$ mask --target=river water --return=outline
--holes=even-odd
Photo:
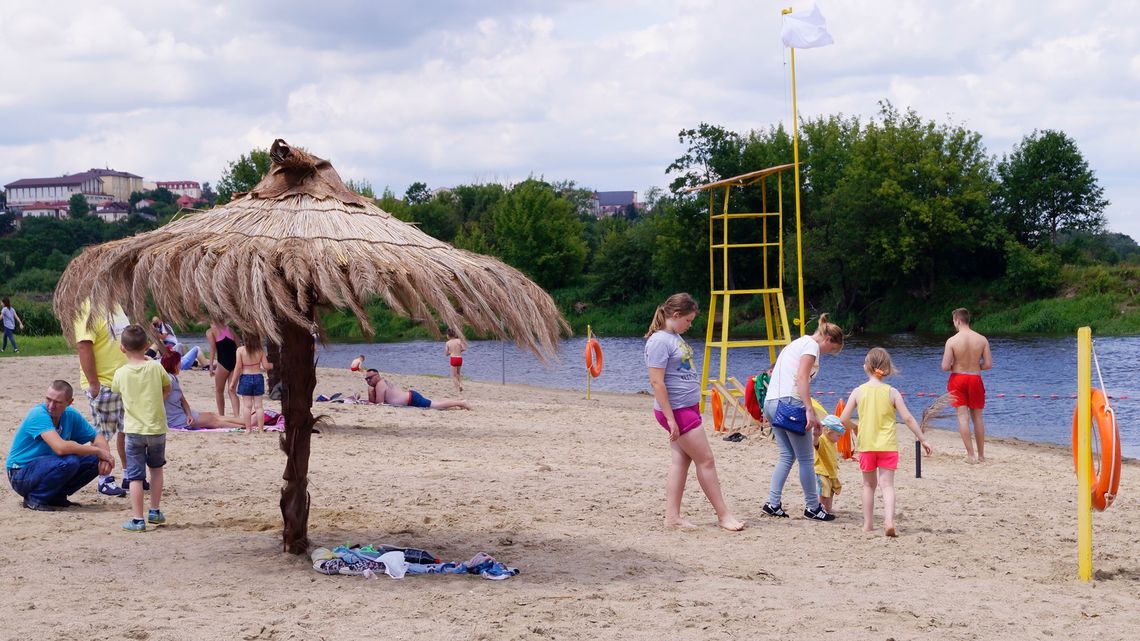
[[[1069,445],[1076,388],[1076,338],[1001,337],[991,339],[994,368],[984,374],[988,400],[985,411],[987,434]],[[907,404],[916,416],[945,389],[946,374],[939,369],[945,337],[900,334],[879,336],[861,335],[848,339],[846,348],[839,355],[824,355],[812,389],[828,409],[866,379],[861,367],[868,348],[881,345],[890,351],[894,365],[902,371],[888,381],[906,395]],[[473,341],[464,356],[463,376],[477,380],[585,390],[584,337],[576,337],[561,342],[558,361],[546,366],[530,353],[498,341]],[[1095,348],[1108,392],[1114,399],[1125,456],[1140,457],[1140,376],[1135,365],[1140,359],[1140,337],[1096,338]],[[345,368],[357,354],[366,354],[366,366],[393,373],[450,376],[442,342],[416,341],[380,344],[333,344],[319,348],[320,366]],[[604,372],[592,384],[594,390],[621,392],[649,392],[641,338],[600,338],[604,351]],[[768,350],[740,348],[729,351],[728,374],[742,380],[768,367]],[[956,430],[956,420],[952,416],[935,422],[936,427]],[[703,341],[688,338],[699,359],[703,353]],[[717,355],[714,351],[709,372],[717,373]],[[1094,365],[1093,384],[1099,387]]]

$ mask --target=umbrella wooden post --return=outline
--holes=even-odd
[[[281,445],[288,458],[283,476],[285,483],[281,492],[280,506],[284,522],[283,537],[284,551],[295,554],[306,553],[309,545],[307,526],[309,511],[309,496],[307,490],[307,476],[310,456],[311,430],[314,421],[311,411],[313,392],[315,388],[315,367],[312,356],[312,337],[308,329],[289,323],[282,328],[281,361],[282,373],[282,413],[285,419],[286,431]]]

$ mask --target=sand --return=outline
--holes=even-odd
[[[122,532],[128,501],[96,495],[93,485],[72,497],[84,506],[52,514],[25,510],[6,484],[0,504],[1,567],[0,638],[111,639],[753,639],[1124,639],[1140,637],[1140,510],[1135,482],[1140,466],[1126,462],[1120,498],[1107,512],[1095,515],[1094,582],[1076,580],[1076,501],[1071,456],[1065,448],[999,440],[989,443],[985,465],[967,465],[957,433],[934,431],[935,456],[924,459],[922,480],[913,478],[913,440],[902,431],[897,540],[861,532],[859,471],[854,461],[843,462],[836,522],[819,523],[802,520],[802,494],[793,473],[782,496],[794,518],[777,520],[760,514],[777,448],[767,439],[712,443],[728,502],[750,527],[740,534],[721,531],[691,472],[683,511],[699,528],[685,532],[663,529],[663,486],[668,460],[666,433],[651,420],[649,396],[581,392],[467,382],[465,396],[477,405],[470,413],[317,403],[333,423],[312,441],[310,534],[315,544],[388,543],[426,548],[449,560],[463,560],[482,550],[523,572],[501,583],[470,576],[410,576],[402,580],[320,575],[311,569],[309,558],[282,554],[278,499],[284,460],[275,434],[171,433],[168,440],[167,490],[162,504],[171,524],[139,535]],[[1,360],[4,453],[22,417],[54,378],[78,379],[75,357],[33,357]],[[194,408],[213,410],[212,381],[206,372],[186,372],[182,383]],[[364,382],[348,371],[320,369],[317,393],[362,391]],[[452,394],[448,378],[396,376],[392,380],[438,398]]]

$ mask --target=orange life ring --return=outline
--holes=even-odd
[[[855,447],[851,430],[846,430],[836,445],[838,453],[846,460],[854,458]],[[834,414],[839,417],[842,414],[845,407],[845,403],[841,398],[837,403]]]
[[[584,358],[585,356],[585,364],[591,376],[596,378],[601,375],[603,364],[603,358],[601,345],[596,338],[590,338],[586,344]]]
[[[724,410],[722,400],[718,392],[714,389],[711,394],[711,403],[714,425],[714,431],[718,432],[723,431],[724,419]]]
[[[1113,412],[1102,390],[1094,388],[1091,391],[1091,413],[1100,445],[1100,460],[1095,462],[1090,472],[1092,489],[1092,505],[1098,511],[1103,511],[1113,502],[1119,487],[1121,463],[1119,432]],[[1074,463],[1076,469],[1079,464],[1077,451],[1078,431],[1078,411],[1075,407],[1072,424],[1072,439]]]

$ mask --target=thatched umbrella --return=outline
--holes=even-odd
[[[75,341],[72,323],[88,300],[96,312],[121,304],[132,319],[144,318],[148,293],[162,316],[178,323],[209,317],[229,319],[242,331],[281,345],[282,403],[287,428],[281,444],[287,456],[281,500],[285,551],[299,554],[307,551],[308,494],[306,490],[315,381],[312,332],[320,332],[317,310],[322,307],[351,308],[366,334],[374,333],[365,311],[366,302],[379,296],[391,309],[420,321],[438,333],[438,322],[457,329],[467,323],[478,332],[512,338],[541,357],[554,353],[559,335],[570,330],[549,295],[520,272],[495,259],[454,248],[391,216],[346,187],[330,163],[277,139],[271,147],[271,172],[250,192],[225,205],[173,221],[158,230],[87,248],[68,265],[55,291],[54,310],[70,343]]]

